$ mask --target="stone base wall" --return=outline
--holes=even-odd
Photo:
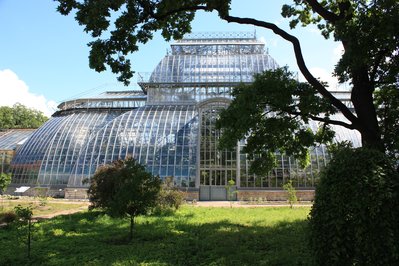
[[[66,188],[65,191],[65,198],[68,199],[88,199],[87,190],[89,189],[85,188]]]
[[[14,193],[16,187],[11,187],[7,188],[6,194],[17,196],[31,196],[35,197],[40,196],[46,196],[58,198],[63,197],[67,199],[88,199],[87,188],[66,188],[62,189],[41,187],[32,187],[23,193]],[[288,197],[288,193],[283,190],[263,190],[241,189],[237,189],[237,201],[286,201]],[[297,190],[296,194],[299,201],[313,201],[315,192],[314,190]],[[185,200],[190,201],[199,201],[199,189],[193,189],[191,190],[182,190]]]
[[[20,196],[41,197],[45,197],[64,198],[65,193],[63,188],[59,188],[39,187],[31,187],[27,190],[26,191],[21,193],[17,192],[15,192],[17,188],[21,187],[19,186],[9,186],[4,194],[6,194],[14,196]]]
[[[286,201],[288,198],[288,194],[286,191],[282,190],[238,190],[237,193],[237,200],[240,201],[255,201],[259,200],[264,201]],[[296,193],[299,202],[300,201],[313,201],[314,199],[314,190],[297,190]]]
[[[184,194],[184,199],[187,201],[198,201],[199,199],[199,190],[194,190],[190,191],[182,191]]]

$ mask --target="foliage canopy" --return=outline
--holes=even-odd
[[[21,104],[18,103],[13,105],[13,107],[3,106],[0,107],[0,129],[21,128],[38,128],[49,119],[42,113],[43,112],[28,108]]]
[[[345,124],[341,121],[332,120],[328,117],[337,112],[326,100],[315,93],[315,89],[307,83],[298,82],[287,68],[281,68],[276,70],[272,70],[256,75],[254,83],[250,85],[241,85],[233,89],[234,98],[228,108],[222,111],[216,126],[224,130],[220,142],[221,147],[233,147],[237,140],[246,138],[247,144],[244,148],[244,152],[248,153],[253,160],[252,169],[255,173],[262,174],[274,166],[276,149],[288,155],[295,155],[300,158],[302,166],[306,165],[309,158],[308,148],[316,143],[324,143],[332,140],[334,133],[327,124],[315,132],[310,130],[307,124],[310,119],[327,119],[330,123]]]
[[[316,189],[315,201],[310,214],[310,227],[312,248],[318,265],[397,265],[399,261],[399,210],[397,206],[399,199],[399,175],[392,166],[390,160],[381,152],[364,148],[353,149],[349,147],[340,147],[334,152],[334,156],[321,175],[320,182]]]
[[[0,193],[4,193],[4,192],[7,188],[8,186],[11,182],[11,175],[10,173],[6,173],[0,172]]]

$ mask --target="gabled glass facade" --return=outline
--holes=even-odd
[[[13,183],[34,185],[79,188],[88,186],[85,180],[89,179],[99,166],[109,163],[119,158],[133,157],[146,167],[152,174],[164,177],[172,176],[176,186],[184,188],[198,188],[202,186],[225,186],[229,179],[235,180],[238,188],[280,188],[287,179],[293,179],[296,187],[314,187],[317,174],[326,163],[329,157],[324,146],[313,148],[311,152],[311,165],[305,169],[301,169],[295,160],[284,155],[278,155],[278,166],[266,176],[257,176],[249,173],[250,162],[247,155],[241,152],[245,141],[241,141],[234,150],[218,150],[217,146],[220,133],[215,127],[215,122],[221,109],[226,108],[232,99],[230,93],[237,84],[253,82],[253,74],[278,67],[276,61],[267,53],[264,43],[258,41],[252,33],[239,34],[203,35],[188,35],[183,39],[171,45],[171,51],[161,60],[152,73],[139,75],[139,83],[141,91],[105,92],[97,97],[71,100],[63,103],[59,106],[60,110],[44,125],[35,132],[26,143],[21,146],[13,161]],[[359,136],[355,132],[337,127],[337,140],[352,140],[355,146],[359,145]],[[340,92],[337,96],[347,97],[348,93]],[[318,124],[314,123],[310,127],[316,129]]]

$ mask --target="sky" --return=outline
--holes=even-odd
[[[131,86],[125,87],[116,80],[116,75],[109,71],[98,73],[89,68],[88,60],[89,50],[87,43],[93,40],[75,20],[73,15],[64,16],[56,12],[57,3],[52,0],[0,0],[0,106],[11,106],[17,102],[41,111],[49,117],[56,109],[58,104],[66,100],[99,93],[108,90],[126,90],[130,88],[137,88],[133,79]],[[278,0],[232,0],[231,16],[248,17],[271,22],[288,31],[300,40],[306,64],[313,75],[329,83],[332,88],[338,83],[331,75],[334,67],[342,52],[342,46],[332,40],[325,40],[314,26],[290,30],[288,25],[289,20],[281,17],[281,6],[292,1]],[[293,71],[298,71],[291,44],[268,30],[248,25],[242,25],[221,21],[216,13],[202,12],[197,13],[192,25],[192,32],[217,32],[256,31],[257,38],[265,42],[270,55],[275,59],[280,66],[287,66]],[[163,39],[158,32],[154,38],[129,57],[136,72],[151,72],[161,59],[165,56],[170,44]]]

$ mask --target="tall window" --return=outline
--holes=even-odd
[[[200,163],[199,167],[200,181],[200,185],[221,186],[225,186],[230,179],[236,180],[237,158],[236,150],[218,150],[218,142],[221,132],[215,128],[215,123],[221,110],[227,107],[227,102],[214,101],[205,105],[200,108],[200,152]]]

